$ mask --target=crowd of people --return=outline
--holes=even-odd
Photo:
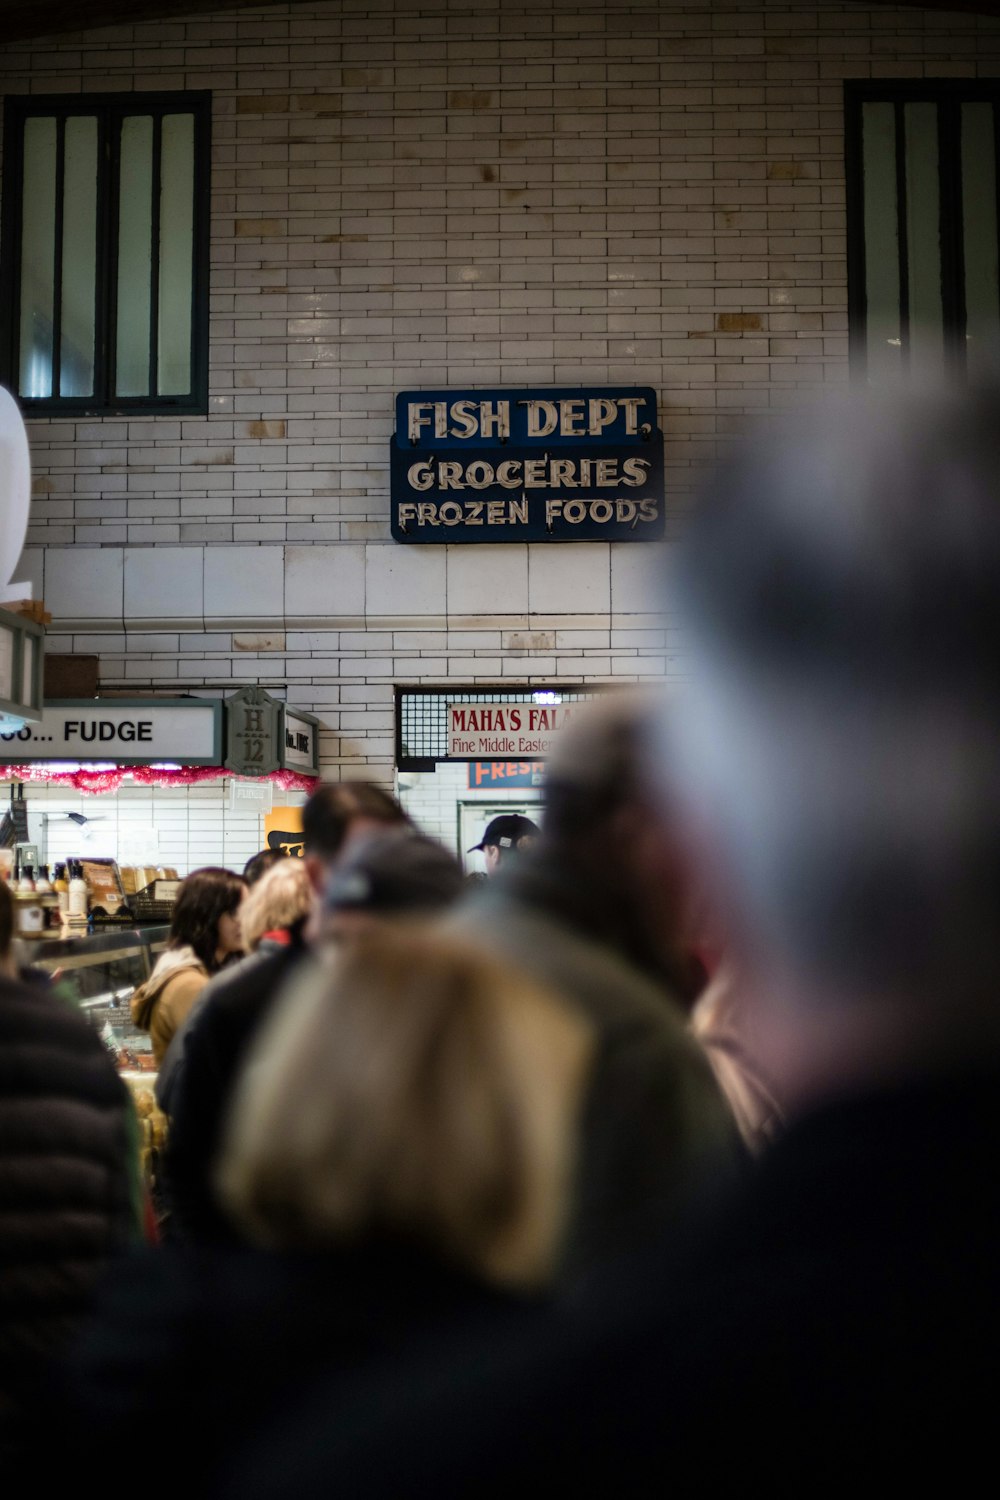
[[[302,859],[260,854],[242,873],[201,869],[182,882],[167,950],[131,1004],[159,1062],[158,1097],[171,1122],[152,1212],[143,1199],[127,1096],[86,1021],[14,965],[0,886],[0,1414],[6,1460],[51,1486],[87,1472],[108,1489],[268,1500],[291,1496],[508,1495],[530,1484],[562,1492],[722,1494],[738,1483],[810,1495],[938,1478],[963,1493],[988,1461],[1000,1315],[1000,1111],[997,770],[1000,397],[974,389],[897,403],[846,404],[740,446],[709,482],[672,561],[668,603],[684,624],[689,689],[607,692],[565,730],[546,769],[544,826],[511,815],[493,820],[482,841],[489,878],[478,883],[378,785],[321,785],[304,807]]]

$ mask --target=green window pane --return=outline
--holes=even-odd
[[[121,396],[141,396],[149,394],[152,230],[152,158],[153,120],[146,115],[124,118],[121,128],[117,297],[116,393]]]
[[[23,397],[52,397],[54,303],[56,142],[58,125],[54,118],[37,117],[26,121],[24,135],[24,171],[22,205],[19,363],[19,392]]]
[[[910,368],[915,374],[934,376],[943,372],[945,347],[941,277],[941,242],[937,108],[935,103],[910,103],[905,106],[906,168],[906,224],[909,285]]]
[[[901,341],[899,255],[897,215],[895,119],[893,105],[888,103],[864,103],[862,113],[862,123],[867,372],[870,383],[879,384],[898,375],[902,360]]]
[[[158,315],[158,394],[186,394],[191,389],[191,337],[193,278],[194,141],[194,118],[191,114],[165,115],[162,124]]]
[[[965,284],[967,369],[971,377],[993,368],[990,352],[995,349],[1000,329],[1000,267],[998,260],[996,161],[993,105],[989,103],[967,103],[962,106],[961,135],[961,155]]]
[[[96,307],[97,203],[97,120],[93,117],[69,117],[65,124],[60,345],[60,396],[91,396],[94,392]]]

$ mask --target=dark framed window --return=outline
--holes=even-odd
[[[998,116],[1000,80],[872,81],[845,84],[845,143],[847,183],[849,307],[852,367],[876,386],[902,375],[971,377],[991,366],[1000,345],[1000,272],[998,268]]]
[[[55,415],[143,412],[203,412],[207,409],[209,216],[211,96],[207,92],[8,98],[5,105],[2,235],[0,246],[0,378],[17,395],[24,411]]]

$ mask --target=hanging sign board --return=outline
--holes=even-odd
[[[281,768],[313,775],[318,775],[318,721],[314,716],[284,706],[282,713],[281,740]]]
[[[229,807],[231,812],[258,816],[272,810],[274,789],[273,782],[265,777],[248,779],[233,776],[229,778]]]
[[[266,775],[278,769],[279,763],[281,705],[262,689],[255,686],[247,686],[226,699],[226,757],[223,765],[240,776]]]
[[[0,759],[15,764],[33,761],[110,762],[123,766],[167,762],[189,765],[219,765],[221,756],[222,730],[222,704],[214,700],[157,698],[48,700],[43,706],[40,722],[27,725],[19,731],[0,734]]]
[[[544,758],[549,752],[556,736],[570,719],[578,704],[543,704],[499,702],[447,705],[447,759],[476,760],[501,756],[522,759]]]
[[[651,387],[402,392],[396,397],[396,430],[391,442],[391,530],[396,541],[429,544],[559,541],[644,541],[661,539],[664,533],[663,440],[657,425],[656,396]]]

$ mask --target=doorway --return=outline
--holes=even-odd
[[[460,856],[468,873],[486,873],[482,852],[472,849],[480,840],[487,825],[495,817],[500,815],[519,814],[530,818],[537,824],[541,824],[542,804],[541,799],[491,800],[478,799],[461,799],[458,803],[458,839]]]

